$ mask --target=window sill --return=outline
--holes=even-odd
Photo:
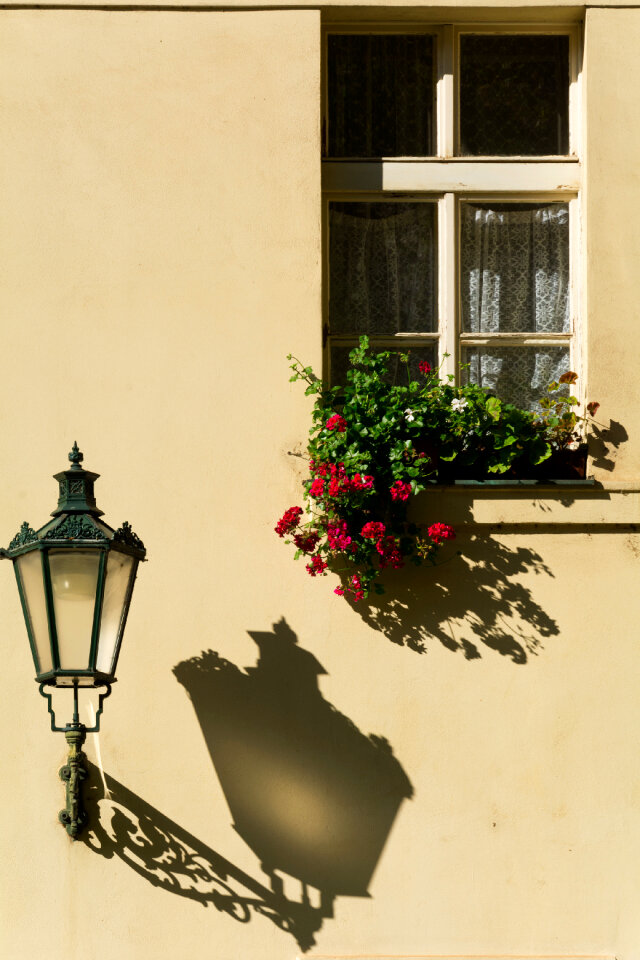
[[[547,526],[569,528],[583,527],[640,529],[640,481],[625,483],[599,482],[592,478],[584,480],[492,480],[486,481],[460,480],[448,485],[435,484],[416,498],[410,513],[410,519],[417,523],[446,522],[459,528],[467,526],[534,527]]]

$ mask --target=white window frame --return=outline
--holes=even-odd
[[[374,201],[430,200],[438,203],[437,232],[438,332],[429,334],[401,333],[389,338],[374,338],[379,347],[419,347],[435,342],[443,375],[458,377],[462,346],[509,345],[569,345],[571,369],[578,373],[582,395],[585,389],[584,339],[580,320],[585,305],[581,302],[583,253],[581,203],[582,111],[581,107],[582,25],[553,23],[519,24],[466,23],[457,25],[340,23],[323,27],[323,133],[325,154],[328,141],[327,104],[328,97],[327,80],[328,35],[333,34],[395,34],[424,33],[434,36],[436,48],[436,156],[427,158],[323,159],[324,317],[325,370],[330,378],[330,344],[352,343],[358,338],[328,334],[329,269],[328,214],[330,201]],[[567,202],[569,207],[570,283],[570,330],[562,334],[472,334],[461,332],[461,295],[459,277],[460,204],[464,202]],[[457,108],[459,73],[460,36],[468,34],[565,35],[569,37],[569,154],[565,156],[523,157],[473,157],[457,155],[459,112]]]

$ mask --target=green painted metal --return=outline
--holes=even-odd
[[[99,475],[82,468],[83,455],[75,442],[69,456],[71,467],[53,476],[58,483],[58,504],[50,519],[37,531],[24,521],[6,549],[0,547],[0,558],[6,557],[14,562],[16,579],[40,692],[47,701],[52,731],[64,732],[69,748],[67,762],[58,773],[66,786],[66,806],[59,814],[59,819],[73,839],[77,839],[87,821],[82,801],[82,782],[87,776],[82,749],[87,732],[99,732],[104,700],[110,695],[126,622],[138,565],[146,559],[146,550],[143,542],[126,521],[116,530],[98,518],[102,516],[94,498],[94,484]],[[49,549],[62,550],[99,550],[100,556],[87,668],[70,670],[61,668],[49,558]],[[109,674],[96,669],[104,594],[108,575],[107,562],[111,549],[133,557],[132,569],[123,605],[113,661]],[[53,668],[44,672],[38,654],[26,596],[16,561],[21,555],[36,550],[40,553],[42,579]],[[94,724],[91,728],[79,722],[78,691],[81,679],[90,680],[81,688],[98,690],[98,704]],[[54,687],[73,689],[73,720],[64,726],[56,725],[52,701]]]
[[[42,571],[49,633],[51,648],[53,668],[54,672],[60,669],[59,649],[58,645],[55,612],[49,565],[48,551],[41,550]]]
[[[103,515],[95,503],[93,485],[99,474],[88,471],[81,466],[83,455],[75,442],[69,456],[70,468],[55,475],[59,488],[58,506],[47,523],[37,531],[25,520],[7,549],[0,549],[0,557],[5,556],[14,561],[24,553],[39,550],[41,554],[42,574],[52,659],[53,670],[41,672],[24,590],[18,579],[23,612],[38,681],[55,685],[67,676],[93,676],[96,682],[102,682],[105,677],[112,683],[126,620],[138,563],[146,559],[146,550],[143,542],[126,520],[116,531],[104,521],[97,519]],[[69,550],[99,550],[100,561],[87,668],[70,671],[61,670],[48,552],[50,548]],[[106,579],[108,575],[107,558],[111,549],[129,555],[134,561],[130,583],[123,608],[114,658],[110,674],[106,675],[95,670]]]
[[[65,731],[65,737],[69,746],[69,752],[66,765],[59,770],[60,779],[65,783],[66,791],[66,804],[64,809],[59,812],[58,819],[65,827],[69,836],[76,841],[87,823],[87,817],[82,798],[82,782],[89,776],[84,763],[86,755],[81,751],[86,735],[81,726],[71,728]]]
[[[51,516],[55,516],[65,513],[83,513],[101,517],[102,511],[97,508],[94,492],[94,481],[99,478],[99,474],[84,470],[81,465],[83,455],[74,440],[74,445],[68,456],[72,467],[53,476],[59,483],[59,497],[58,506]]]
[[[81,723],[81,725],[85,733],[100,732],[100,719],[103,709],[103,702],[111,693],[111,682],[105,681],[92,687],[83,688],[88,690],[105,688],[105,693],[98,693],[98,707],[96,711],[95,722],[91,728]],[[42,681],[39,685],[39,692],[47,701],[50,718],[51,728],[52,732],[61,732],[65,733],[73,726],[73,722],[64,726],[57,726],[55,723],[55,713],[52,707],[52,700],[53,694],[51,686]],[[77,695],[78,685],[74,683],[74,715],[77,715]]]
[[[38,541],[38,537],[36,531],[31,528],[26,520],[22,524],[20,529],[14,537],[9,545],[9,551]]]

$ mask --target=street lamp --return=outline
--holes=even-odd
[[[36,531],[25,522],[2,555],[12,559],[40,692],[47,698],[52,730],[64,732],[69,748],[68,762],[59,772],[66,785],[66,808],[58,815],[70,836],[76,839],[86,823],[80,786],[87,775],[81,750],[87,732],[98,732],[103,701],[111,692],[138,565],[146,556],[145,546],[126,522],[116,531],[103,521],[94,496],[94,483],[99,475],[82,468],[83,455],[75,442],[69,457],[71,467],[55,475],[59,485],[59,501],[51,520]],[[53,688],[70,688],[73,692],[73,713],[71,722],[62,727],[56,725],[52,704]],[[98,688],[98,706],[93,727],[87,727],[79,721],[78,692],[79,688]]]

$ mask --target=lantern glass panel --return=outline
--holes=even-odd
[[[112,670],[129,583],[134,563],[134,559],[113,549],[108,555],[100,629],[99,642],[96,663],[96,670],[110,675]]]
[[[74,550],[51,550],[49,560],[60,664],[62,670],[88,670],[89,660],[100,557],[100,551]]]
[[[39,663],[35,664],[38,675],[53,670],[53,665],[49,635],[45,594],[40,550],[34,550],[20,556],[16,562],[28,617]]]

